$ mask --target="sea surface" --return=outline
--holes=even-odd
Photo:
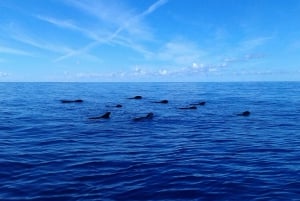
[[[230,201],[239,200],[300,200],[300,82],[246,82],[242,83],[0,83],[0,201],[65,200],[183,200],[226,200]],[[205,106],[197,106],[197,110],[185,110],[177,109],[202,101],[206,101]],[[155,117],[142,121],[132,121],[136,117],[144,116],[151,111]],[[83,99],[83,103],[62,104],[61,99]],[[92,120],[88,118],[98,116],[111,111],[110,119]],[[247,110],[252,113],[248,117],[236,115]],[[152,103],[164,99],[170,100],[168,104]],[[137,95],[144,96],[141,100],[127,99]],[[123,104],[121,108],[114,107],[118,104]]]

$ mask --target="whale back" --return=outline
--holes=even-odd
[[[239,114],[237,115],[240,116],[249,116],[250,115],[250,111],[245,111]]]
[[[151,112],[147,114],[146,118],[149,119],[153,118],[153,115],[155,115]]]
[[[110,116],[111,112],[106,112],[105,114],[100,117],[102,118],[106,118],[104,119],[110,118]]]

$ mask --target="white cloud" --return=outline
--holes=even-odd
[[[199,68],[199,65],[198,64],[194,62],[192,65],[192,68],[197,69]]]
[[[80,28],[73,24],[73,22],[69,20],[59,20],[54,18],[38,15],[36,17],[41,20],[57,26],[65,28],[77,30],[77,29],[80,30]]]
[[[265,57],[265,55],[263,54],[246,54],[242,56],[232,57],[228,57],[223,59],[223,63],[222,64],[224,67],[229,65],[230,64],[236,63],[249,62],[253,60],[255,60],[260,59]]]
[[[143,76],[148,74],[147,71],[139,67],[136,67],[133,72],[133,75],[136,76]]]
[[[97,41],[100,42],[105,42],[105,40],[103,38],[107,37],[108,33],[108,31],[103,31],[99,33],[100,32],[96,30],[92,30],[89,28],[83,28],[77,25],[71,20],[64,20],[46,16],[37,15],[36,17],[40,20],[44,21],[53,25],[63,28],[79,32],[80,33],[86,37]]]
[[[49,51],[54,53],[63,54],[75,54],[76,50],[71,48],[64,45],[59,44],[55,44],[47,41],[47,42],[36,37],[35,38],[26,34],[26,31],[18,32],[16,31],[18,30],[11,30],[10,37],[15,40],[17,41],[33,47],[38,48],[42,50]],[[82,56],[82,58],[89,60],[97,61],[99,62],[100,61],[98,57],[91,55],[87,53],[83,53]],[[58,61],[59,60],[55,59],[54,62]]]
[[[102,25],[115,30],[109,38],[115,38],[121,31],[125,31],[132,35],[142,37],[149,34],[143,30],[148,28],[142,22],[142,18],[143,18],[152,13],[156,10],[163,5],[167,3],[167,0],[159,0],[155,2],[151,5],[143,12],[139,14],[135,13],[134,9],[130,8],[121,1],[110,0],[109,3],[105,0],[69,0],[69,5],[78,9],[84,12],[89,15],[98,19]]]
[[[160,70],[159,71],[159,75],[167,75],[168,73],[168,71],[164,69]]]
[[[8,47],[0,46],[0,53],[12,54],[16,55],[29,56],[33,56],[33,54],[29,52],[22,50],[14,48]]]
[[[154,70],[158,67],[153,66],[148,68],[153,70],[146,70],[138,69],[136,75],[159,76],[181,76],[198,75],[219,74],[225,71],[234,64],[238,62],[241,63],[252,62],[252,60],[256,60],[265,57],[261,54],[245,54],[242,56],[225,57],[224,59],[220,59],[220,56],[214,56],[209,54],[209,52],[201,50],[195,43],[183,39],[179,40],[173,40],[164,44],[164,45],[159,52],[151,55],[151,60],[156,61],[165,61],[169,67],[164,66],[160,66],[158,70]]]
[[[81,72],[73,73],[65,71],[66,72],[63,72],[61,77],[57,79],[59,80],[68,81],[118,81],[124,77],[125,73],[114,72],[110,73],[98,72]]]
[[[204,53],[193,43],[188,41],[180,40],[182,41],[178,40],[176,41],[172,41],[165,44],[161,51],[157,53],[156,57],[161,60],[163,60],[171,62],[175,64],[185,65],[189,63],[194,63],[194,62],[199,60]]]
[[[144,57],[149,58],[153,57],[154,53],[153,53],[147,49],[142,45],[135,42],[131,39],[127,37],[118,36],[115,40],[112,41],[113,44],[121,45],[121,46],[129,48],[137,52],[141,53]]]
[[[273,38],[271,37],[256,37],[258,38],[253,38],[248,40],[242,41],[240,44],[239,49],[243,51],[250,51],[256,48],[265,44],[270,40]]]
[[[71,49],[70,48],[66,54],[55,59],[54,58],[54,62],[58,62],[70,57],[77,55],[85,55],[89,54],[87,53],[89,49],[93,48],[94,46],[98,45],[98,41],[91,43],[87,46],[84,48],[80,50]]]
[[[105,35],[105,42],[109,42],[118,36],[121,31],[125,30],[130,32],[130,29],[127,29],[129,24],[133,24],[133,20],[136,16],[132,13],[131,9],[128,8],[119,2],[118,4],[113,0],[109,2],[101,0],[97,1],[93,0],[92,1],[80,0],[82,1],[74,0],[70,0],[70,6],[74,7],[82,11],[86,14],[94,17],[101,21],[96,22],[103,27],[105,27],[109,30],[115,30],[110,32],[106,37]],[[131,29],[137,31],[138,27],[136,22],[136,27]]]
[[[46,42],[37,38],[35,39],[32,38],[34,37],[29,36],[24,33],[18,34],[12,32],[10,37],[17,41],[31,46],[42,50],[49,51],[54,53],[70,55],[76,54],[76,50],[68,47],[64,45],[49,43],[50,42]],[[87,53],[82,53],[81,58],[86,60],[98,62],[99,62],[103,61],[97,57]],[[54,59],[53,62],[57,62],[60,61],[60,58],[56,59]]]
[[[28,32],[28,30],[14,23],[12,24],[7,25],[9,26],[4,26],[0,28],[2,32],[3,32],[12,39],[14,40],[33,47],[52,52],[61,54],[65,54],[71,51],[72,51],[72,49],[63,45],[55,44],[53,42],[49,41],[42,40],[39,38],[43,36],[37,36],[32,33]]]
[[[0,78],[7,77],[8,75],[8,73],[2,72],[0,72]]]
[[[145,11],[141,14],[141,17],[143,17],[150,14],[156,10],[160,7],[168,2],[168,0],[159,0],[153,4]]]
[[[261,71],[254,71],[248,70],[244,70],[242,71],[235,72],[232,74],[237,75],[271,75],[275,73],[275,72],[269,70]]]
[[[49,51],[59,53],[65,53],[71,51],[71,49],[67,47],[63,46],[57,45],[43,41],[39,41],[38,39],[33,39],[33,37],[31,37],[23,33],[21,34],[12,33],[11,38],[22,43],[35,47],[40,49]]]
[[[248,60],[259,59],[263,58],[266,56],[263,54],[246,54],[245,56],[244,54],[244,59],[248,61]]]
[[[217,72],[219,70],[216,68],[209,68],[208,71],[211,72]]]
[[[230,63],[240,61],[240,59],[235,57],[228,57],[227,59],[226,57],[223,61],[227,63]]]
[[[110,76],[110,74],[93,73],[87,73],[79,72],[81,73],[77,73],[76,72],[75,77],[80,78],[100,78],[108,76]]]
[[[127,38],[136,38],[143,37],[146,35],[150,35],[144,32],[145,26],[141,22],[143,18],[152,13],[161,6],[168,2],[165,0],[159,0],[154,3],[148,7],[145,11],[140,14],[132,14],[128,8],[117,5],[111,2],[107,4],[107,1],[86,1],[70,0],[71,4],[70,5],[78,8],[86,12],[86,13],[101,19],[101,21],[107,24],[112,24],[115,26],[111,28],[117,27],[114,32],[113,32],[105,38],[100,40],[97,39],[86,46],[78,50],[70,52],[56,59],[56,61],[61,61],[70,57],[77,55],[83,54],[95,47],[101,44],[105,43],[109,43],[113,42],[120,37],[120,35],[123,31],[127,32],[121,36]],[[131,46],[127,42],[130,40],[124,40],[120,43],[120,39],[116,43],[121,44],[125,44],[126,47],[131,47],[135,50],[146,53],[148,52],[142,46],[135,43],[131,40]],[[67,23],[58,23],[60,24],[74,29],[74,27]],[[129,36],[125,35],[129,33]]]
[[[101,23],[112,26],[117,27],[121,26],[124,22],[124,21],[128,21],[132,16],[130,9],[125,6],[122,2],[117,2],[113,0],[108,1],[104,0],[70,0],[66,2],[72,7],[74,7],[84,12],[84,14],[89,15],[96,18],[101,21]]]

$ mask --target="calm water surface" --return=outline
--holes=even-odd
[[[300,82],[295,82],[272,83],[0,83],[0,200],[220,200],[300,200]],[[153,120],[137,122],[131,120],[135,117],[145,115],[149,112],[154,112]],[[177,109],[201,101],[206,101],[206,106],[198,106],[197,110],[183,110]],[[100,115],[111,111],[111,119],[90,120],[87,118]],[[83,99],[84,103],[62,104],[60,99]],[[246,110],[252,111],[248,118],[235,115]],[[168,98],[170,104],[156,104],[152,102]],[[126,99],[138,95],[144,96],[142,100],[134,100]],[[116,104],[122,104],[123,108],[115,108]]]

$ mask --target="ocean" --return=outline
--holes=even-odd
[[[206,201],[239,200],[300,200],[300,82],[243,82],[239,83],[0,83],[0,201],[67,200],[201,200]],[[178,109],[205,100],[205,105],[189,110]],[[154,114],[153,118],[140,121],[132,121],[136,117],[146,116],[150,111]],[[88,119],[105,113],[111,112],[110,119]],[[61,103],[62,99],[74,100],[83,99],[82,103]],[[244,111],[251,111],[250,116],[238,116]],[[141,100],[127,99],[138,95],[143,96]],[[169,100],[168,104],[153,103],[165,99]],[[119,103],[123,107],[114,107]]]

